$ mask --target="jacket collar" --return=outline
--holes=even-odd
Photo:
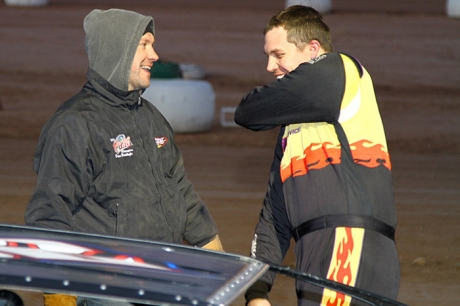
[[[100,75],[94,70],[92,68],[88,68],[86,76],[93,89],[99,94],[100,94],[105,102],[112,105],[123,106],[131,106],[137,104],[141,104],[141,95],[144,90],[125,91],[117,88],[111,84]]]

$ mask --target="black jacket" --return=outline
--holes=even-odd
[[[157,109],[140,97],[139,91],[127,94],[112,87],[93,71],[89,70],[87,76],[89,80],[81,92],[63,104],[43,128],[34,159],[34,171],[38,173],[37,185],[26,212],[26,224],[35,226],[135,238],[181,243],[183,238],[193,244],[203,245],[217,234],[216,226],[202,201],[187,178],[181,154],[174,142],[172,129]]]
[[[216,226],[204,204],[187,178],[181,153],[174,143],[173,132],[166,120],[154,106],[141,98],[139,92],[131,92],[127,94],[112,87],[93,71],[89,70],[87,76],[89,80],[81,92],[63,104],[43,128],[34,159],[34,171],[38,172],[37,186],[28,206],[25,217],[28,225],[126,237],[181,243],[183,238],[193,244],[203,245],[217,234]]]
[[[182,156],[174,141],[173,131],[167,121],[153,105],[142,99],[140,90],[128,91],[131,65],[140,39],[147,28],[155,34],[152,18],[132,12],[114,9],[106,11],[93,10],[84,20],[86,35],[85,39],[89,62],[87,77],[88,81],[80,92],[62,105],[43,127],[34,158],[34,171],[38,174],[36,187],[25,213],[26,224],[40,227],[177,243],[182,243],[184,239],[194,245],[202,246],[216,236],[217,228],[205,205],[186,176]]]

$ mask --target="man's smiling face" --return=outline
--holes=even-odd
[[[267,71],[272,73],[278,77],[282,77],[298,67],[302,63],[309,61],[311,59],[311,55],[309,52],[308,47],[305,47],[304,50],[299,50],[295,44],[287,41],[287,31],[282,27],[276,27],[265,34],[265,40],[264,51],[268,58]]]
[[[136,53],[134,57],[130,73],[130,77],[128,86],[128,90],[139,90],[147,88],[150,86],[150,71],[153,65],[153,63],[159,59],[158,55],[155,51],[153,46],[155,41],[153,34],[149,32],[145,33],[140,40]]]

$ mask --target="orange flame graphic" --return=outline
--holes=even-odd
[[[309,170],[321,169],[331,164],[337,164],[341,163],[341,145],[333,146],[331,143],[327,142],[322,144],[314,143],[308,146],[304,151],[304,155],[291,158],[289,165],[281,169],[281,178],[283,182],[290,177],[301,176],[307,174]],[[373,143],[366,140],[361,140],[350,145],[353,157],[355,163],[370,168],[374,168],[382,165],[391,170],[391,164],[388,152],[384,151],[384,146],[380,144],[369,145]]]
[[[345,228],[347,239],[342,239],[340,246],[337,251],[337,260],[334,268],[328,277],[328,279],[348,285],[352,282],[353,275],[351,269],[349,257],[352,254],[354,246],[353,237],[352,238],[351,228]],[[336,294],[335,298],[330,298],[327,302],[327,306],[337,306],[344,305],[345,301],[345,295],[340,292],[335,292]]]
[[[325,167],[331,164],[336,164],[340,163],[340,158],[341,154],[340,147],[327,147],[332,145],[329,143],[324,143],[322,144],[312,144],[305,149],[303,158],[297,157],[292,158],[289,166],[281,169],[281,177],[283,182],[292,175],[292,177],[304,175],[310,170],[315,169],[320,169]]]
[[[391,164],[388,152],[383,151],[384,146],[380,144],[369,146],[372,142],[365,140],[361,140],[350,145],[352,149],[352,153],[355,163],[371,168],[374,168],[382,165],[391,170]]]

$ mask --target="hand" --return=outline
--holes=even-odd
[[[247,306],[271,306],[270,302],[266,299],[261,298],[257,298],[252,300],[247,303]]]
[[[216,235],[210,242],[202,247],[202,248],[210,250],[225,252],[224,251],[222,244],[218,235]]]
[[[44,306],[76,306],[77,296],[62,294],[53,294],[45,293],[43,294],[44,302]]]

